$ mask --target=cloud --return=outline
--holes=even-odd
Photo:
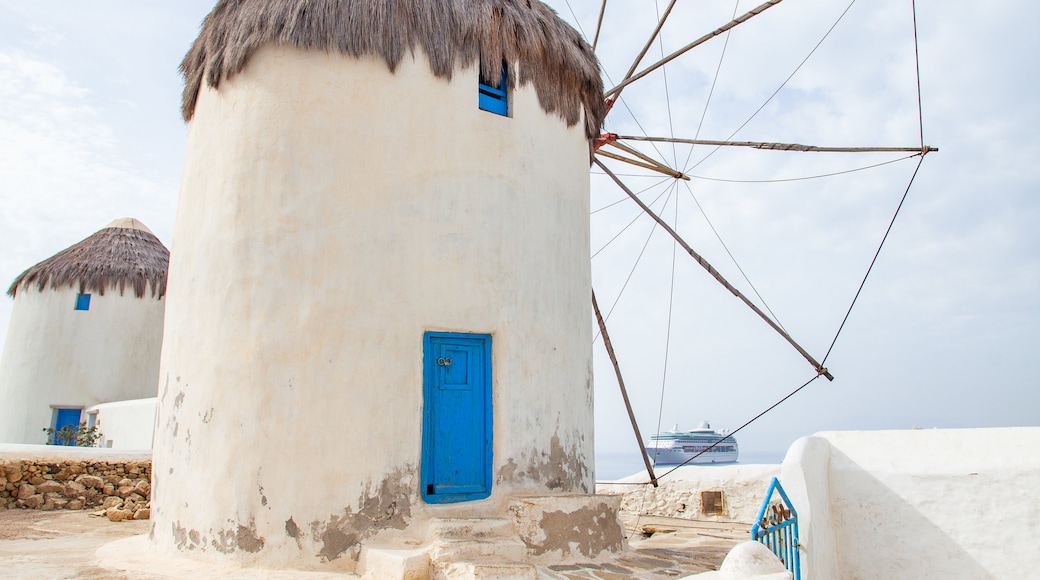
[[[5,160],[0,166],[0,243],[0,280],[6,285],[23,270],[86,237],[116,218],[128,216],[137,217],[157,231],[169,231],[175,202],[175,186],[169,181],[143,175],[125,163],[113,131],[90,101],[93,91],[70,80],[58,65],[18,51],[2,51],[0,55],[0,159]],[[5,297],[0,306],[0,328],[6,328],[12,302]]]

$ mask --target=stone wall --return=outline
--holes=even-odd
[[[682,467],[659,480],[659,487],[655,488],[649,485],[632,485],[647,480],[646,473],[637,474],[620,480],[615,484],[597,484],[596,494],[622,495],[621,510],[630,513],[704,521],[754,523],[772,477],[779,475],[780,465],[733,464],[704,466],[696,465]],[[717,503],[711,506],[703,505],[706,492],[713,495]]]
[[[25,453],[0,448],[0,509],[75,510],[106,510],[110,519],[148,519],[150,514],[151,460],[147,453],[125,456],[108,454],[99,449],[84,449],[78,450],[48,449],[44,446],[17,446],[26,448]]]

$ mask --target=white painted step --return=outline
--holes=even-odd
[[[458,562],[435,566],[431,580],[537,580],[537,570],[533,565],[511,562],[480,563],[472,562]]]

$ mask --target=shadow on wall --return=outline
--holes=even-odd
[[[966,494],[986,496],[986,488],[994,483],[987,474],[969,473],[962,475],[938,474],[934,476],[902,473],[890,474],[904,491],[903,495],[833,446],[830,452],[830,507],[838,571],[841,578],[853,579],[894,578],[958,578],[973,579],[996,578],[966,548],[963,542],[972,538],[955,538],[948,533],[945,520],[956,519],[971,521],[978,527],[973,533],[983,535],[993,533],[991,522],[995,514],[1007,512],[1008,506],[986,506],[984,500],[977,503],[963,503]],[[957,493],[949,493],[955,487]],[[991,541],[981,543],[992,545]]]

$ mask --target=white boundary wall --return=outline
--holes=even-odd
[[[103,436],[98,446],[115,449],[151,451],[157,408],[157,397],[114,402],[93,406],[84,411],[84,420],[90,415],[96,413],[96,425]]]
[[[855,432],[824,432],[795,441],[782,465],[781,480],[800,517],[803,579],[907,578],[1035,578],[1040,566],[1040,444],[1040,427],[1021,428]]]

